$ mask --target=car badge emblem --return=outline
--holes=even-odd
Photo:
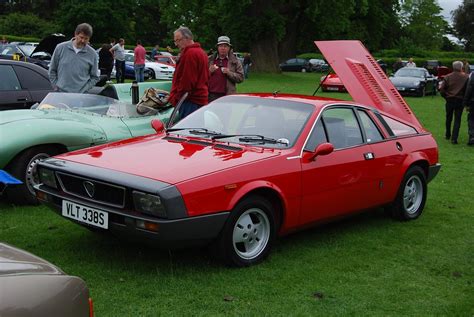
[[[84,181],[83,184],[85,190],[87,194],[90,198],[93,198],[95,191],[95,187],[94,183],[93,183],[89,181]]]

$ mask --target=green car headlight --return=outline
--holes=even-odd
[[[135,208],[137,211],[159,217],[167,217],[165,209],[163,205],[159,196],[151,194],[141,192],[137,191],[133,191],[133,199]]]
[[[57,185],[55,175],[53,170],[48,169],[40,167],[37,171],[38,171],[38,175],[40,182],[47,186],[52,187],[57,189],[58,188]]]

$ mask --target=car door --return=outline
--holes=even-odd
[[[353,107],[334,107],[325,110],[318,120],[305,147],[305,152],[302,158],[302,207],[301,224],[332,218],[366,208],[372,204],[371,190],[374,186],[373,181],[370,175],[373,156],[369,145],[364,142],[362,132]],[[318,144],[325,142],[333,144],[335,150],[330,154],[316,157],[314,161],[308,159]]]
[[[0,109],[4,110],[7,109],[17,109],[26,108],[31,97],[28,90],[22,88],[20,81],[12,66],[7,64],[0,64]]]
[[[297,66],[296,65],[296,59],[290,59],[286,62],[287,66],[286,64],[286,69],[284,70],[289,71],[295,71]]]
[[[26,107],[29,108],[34,104],[43,100],[46,95],[53,90],[52,86],[49,79],[46,74],[42,74],[34,69],[20,65],[13,65],[14,69],[20,81],[21,85],[24,90],[28,90],[30,97],[26,102]]]

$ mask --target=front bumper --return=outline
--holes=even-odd
[[[338,85],[324,84],[320,87],[324,90],[322,91],[329,91],[342,92],[346,92],[345,86]]]
[[[71,196],[55,190],[43,185],[36,185],[37,198],[49,207],[55,212],[65,218],[80,225],[100,231],[104,230],[112,233],[117,236],[138,241],[156,246],[170,248],[174,248],[199,245],[204,245],[217,237],[221,231],[229,215],[229,212],[222,212],[213,214],[169,220],[146,215],[136,212],[130,213],[111,207],[100,205]],[[71,202],[92,208],[107,212],[109,216],[108,229],[103,229],[78,221],[62,216],[62,201],[65,199]],[[153,224],[157,231],[147,230],[139,227],[138,223],[144,221]]]
[[[414,95],[419,94],[421,87],[402,87],[398,86],[397,88],[396,86],[397,91],[402,95]]]

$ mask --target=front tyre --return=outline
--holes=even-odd
[[[21,153],[13,159],[6,169],[10,173],[16,178],[22,181],[23,184],[7,188],[7,194],[10,201],[17,204],[38,204],[33,187],[39,183],[37,172],[37,164],[42,160],[54,155],[59,154],[59,152],[56,148],[49,146],[40,146],[36,147],[30,148]]]
[[[417,166],[413,166],[408,169],[405,175],[400,186],[397,196],[391,207],[392,211],[392,216],[396,219],[404,221],[416,219],[421,215],[425,205],[427,194],[427,185],[425,173],[421,167]]]
[[[270,202],[262,197],[258,196],[249,196],[237,204],[232,211],[217,242],[217,254],[227,265],[239,267],[244,267],[259,263],[267,257],[271,249],[275,235],[275,220],[274,211]]]

